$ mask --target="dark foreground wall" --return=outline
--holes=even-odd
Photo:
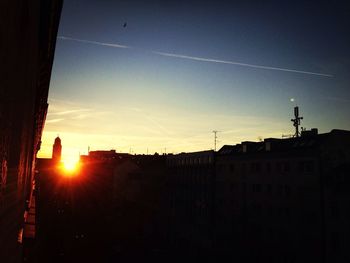
[[[26,242],[18,243],[18,235],[23,228],[26,232],[22,236],[25,242],[26,235],[35,240],[35,213],[32,219],[33,223],[29,230],[24,229],[25,213],[29,206],[35,206],[30,203],[33,189],[35,155],[40,148],[41,135],[48,107],[47,99],[59,19],[62,6],[62,0],[1,0],[0,5],[0,30],[1,38],[0,45],[1,51],[0,76],[0,262],[19,262],[22,257],[22,249]]]

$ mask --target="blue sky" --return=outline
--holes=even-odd
[[[41,156],[50,156],[53,139],[59,133],[63,144],[63,154],[70,156],[86,153],[88,145],[93,149],[114,149],[125,152],[144,153],[165,152],[175,152],[203,150],[213,148],[213,130],[220,130],[218,146],[244,141],[293,133],[291,120],[295,102],[299,105],[304,119],[302,126],[308,128],[317,127],[322,132],[327,132],[334,128],[350,129],[349,113],[350,109],[349,9],[344,6],[331,4],[287,2],[273,2],[257,3],[246,1],[216,2],[177,1],[171,4],[166,1],[99,1],[65,0],[59,30],[49,96],[49,111],[43,137]],[[277,70],[225,63],[221,61],[277,68],[282,70]],[[130,48],[111,47],[105,44],[123,45]],[[302,72],[288,72],[283,70],[294,70]]]

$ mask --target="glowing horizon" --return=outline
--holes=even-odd
[[[62,161],[66,159],[77,159],[81,155],[87,154],[88,150],[109,150],[113,149],[117,151],[134,154],[175,153],[209,150],[214,148],[214,144],[212,131],[214,127],[220,127],[218,149],[225,144],[233,144],[248,140],[258,141],[260,137],[275,137],[279,138],[284,134],[288,133],[288,118],[285,123],[272,118],[264,117],[224,115],[215,113],[211,115],[196,113],[192,115],[188,114],[169,120],[166,113],[159,112],[147,113],[138,108],[129,108],[116,110],[120,115],[110,110],[102,109],[91,109],[63,101],[51,100],[46,124],[38,157],[52,157],[52,145],[58,133],[62,142]],[[118,119],[119,116],[125,119],[132,119],[135,121],[121,127],[117,124],[109,127],[108,119]],[[274,124],[267,127],[261,126],[265,122]],[[104,121],[108,125],[103,125]],[[208,122],[209,117],[212,121]]]

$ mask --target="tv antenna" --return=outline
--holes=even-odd
[[[214,151],[216,152],[217,138],[217,133],[221,131],[214,130],[212,131],[214,134]]]
[[[300,135],[299,129],[300,123],[300,122],[303,118],[304,117],[299,117],[299,107],[297,106],[294,107],[294,112],[295,118],[290,120],[293,122],[293,126],[295,127],[295,132],[294,137],[299,137]]]

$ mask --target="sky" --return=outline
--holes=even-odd
[[[51,157],[54,138],[59,134],[63,147],[63,159],[76,158],[89,150],[105,150],[114,149],[118,152],[143,153],[175,153],[214,149],[214,130],[218,131],[217,149],[226,144],[234,144],[249,140],[254,141],[271,137],[280,138],[294,133],[291,120],[294,106],[298,105],[304,119],[301,126],[308,129],[316,127],[321,133],[336,129],[350,129],[350,9],[345,4],[315,1],[300,2],[296,1],[255,1],[161,1],[65,0],[61,16],[49,94],[49,109],[43,135],[39,157]]]

